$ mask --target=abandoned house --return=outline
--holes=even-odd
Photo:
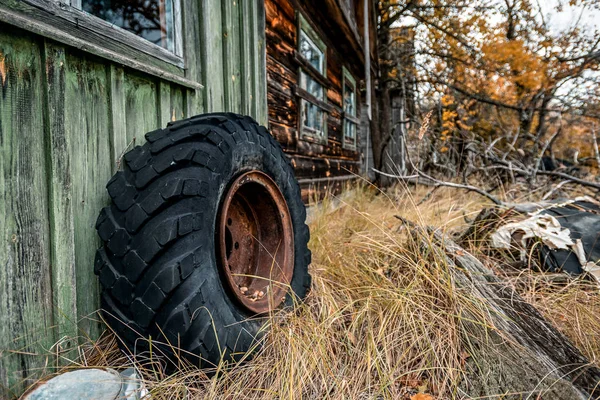
[[[317,190],[336,188],[362,170],[370,120],[369,102],[377,69],[375,42],[375,3],[368,0],[179,0],[114,1],[84,0],[0,0],[0,238],[0,398],[16,396],[29,384],[61,362],[60,355],[72,348],[77,337],[97,339],[102,329],[95,312],[100,308],[98,280],[93,271],[94,255],[100,243],[94,227],[99,210],[110,201],[104,185],[120,167],[122,155],[133,146],[143,142],[145,133],[192,115],[223,110],[252,116],[271,131],[291,160],[306,200]]]

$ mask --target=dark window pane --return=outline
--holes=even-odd
[[[117,26],[133,33],[147,40],[171,51],[175,53],[174,20],[174,0],[82,0],[82,9],[87,12]]]

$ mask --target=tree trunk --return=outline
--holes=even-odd
[[[379,124],[378,135],[373,136],[374,163],[376,169],[382,170],[384,163],[383,149],[388,137],[391,133],[391,103],[389,91],[387,84],[383,83],[382,88],[378,91],[377,98],[379,114]]]

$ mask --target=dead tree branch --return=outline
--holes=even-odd
[[[439,180],[428,175],[416,169],[417,175],[406,176],[390,174],[383,172],[373,168],[372,170],[377,173],[390,178],[397,179],[407,182],[429,186],[443,186],[466,190],[475,192],[489,199],[497,205],[505,204],[497,198],[486,191],[475,186],[444,181]],[[423,180],[418,178],[423,178]]]

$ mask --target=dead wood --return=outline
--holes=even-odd
[[[429,251],[437,262],[447,262],[456,290],[461,292],[481,305],[482,314],[478,315],[471,310],[466,310],[459,316],[466,350],[470,356],[465,366],[465,379],[461,386],[462,394],[471,397],[556,399],[581,399],[600,398],[600,369],[585,358],[579,350],[532,306],[520,297],[513,288],[501,280],[484,264],[437,230],[420,228],[410,224],[416,244],[423,250]]]
[[[389,174],[373,168],[372,170],[381,175],[391,178],[401,180],[407,183],[419,184],[423,185],[436,187],[441,186],[450,187],[475,192],[486,197],[499,206],[504,203],[483,189],[472,185],[464,184],[460,184],[452,182],[444,181],[437,179],[418,170],[417,171],[417,175],[412,175],[408,176]]]

